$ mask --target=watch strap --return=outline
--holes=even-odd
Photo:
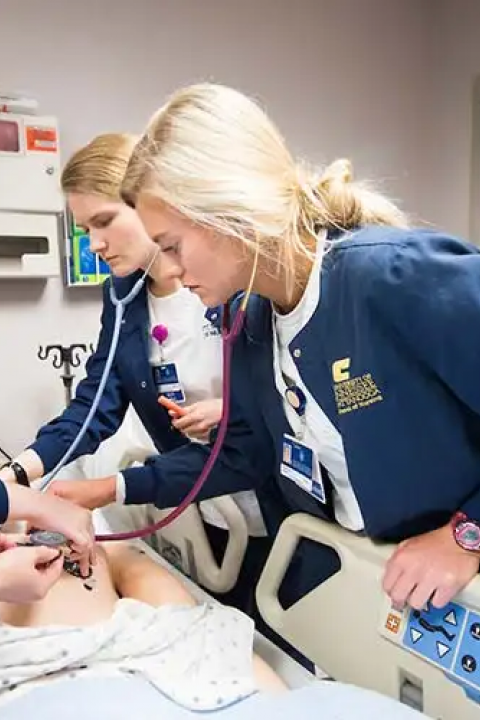
[[[21,464],[14,460],[5,465],[10,468],[15,476],[16,482],[20,485],[26,487],[30,487],[28,476],[25,470]]]
[[[451,522],[454,538],[456,542],[462,549],[478,552],[480,549],[480,523],[470,518],[464,512],[456,512],[453,516]]]

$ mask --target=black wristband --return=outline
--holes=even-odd
[[[30,487],[30,485],[27,474],[25,470],[19,463],[15,461],[11,461],[4,467],[10,467],[14,474],[17,484],[21,485],[25,487]]]

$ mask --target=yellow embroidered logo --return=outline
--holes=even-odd
[[[367,407],[375,403],[383,401],[383,397],[370,372],[354,378],[350,376],[350,366],[351,362],[350,358],[343,358],[332,363],[332,375],[334,383],[334,389],[337,412],[341,415]]]
[[[332,365],[332,373],[334,382],[337,383],[350,379],[350,375],[349,371],[350,365],[350,358],[344,358],[334,362]]]

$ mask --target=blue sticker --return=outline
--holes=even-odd
[[[454,603],[450,603],[440,609],[429,606],[427,610],[410,610],[408,619],[403,639],[403,645],[427,659],[447,670],[451,669],[455,658],[455,652],[459,642],[467,611],[459,605]]]
[[[185,396],[183,391],[180,386],[175,389],[169,390],[162,390],[162,395],[170,400],[179,404],[185,402]]]

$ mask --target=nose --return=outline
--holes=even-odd
[[[101,233],[97,230],[91,230],[89,235],[90,239],[90,248],[91,252],[96,254],[100,253],[106,249],[107,245],[106,240],[103,238]]]
[[[171,252],[162,253],[162,271],[164,276],[169,279],[181,279],[183,275],[183,268],[177,257]]]

